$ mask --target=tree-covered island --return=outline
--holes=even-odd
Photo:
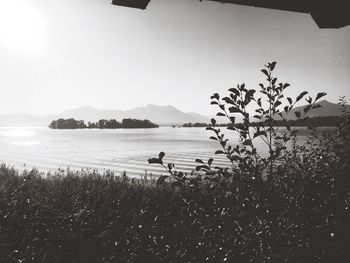
[[[54,120],[50,123],[49,128],[54,129],[98,129],[118,129],[122,128],[126,129],[135,128],[158,128],[158,125],[146,119],[145,120],[131,119],[132,118],[123,119],[121,123],[114,119],[108,120],[102,119],[96,122],[88,122],[87,124],[82,120],[76,120],[73,118],[65,119],[61,118],[57,120]]]

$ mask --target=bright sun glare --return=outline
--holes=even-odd
[[[45,26],[44,19],[38,10],[27,0],[15,0],[17,1],[10,0],[6,1],[4,0],[0,0],[0,48],[3,47],[7,49],[12,49],[23,52],[29,55],[38,53],[44,48],[45,32]]]

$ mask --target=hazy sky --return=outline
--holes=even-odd
[[[146,11],[114,6],[107,0],[0,0],[0,86],[1,94],[0,113],[21,112],[40,114],[57,113],[70,108],[87,105],[103,109],[127,109],[148,104],[173,105],[184,111],[195,111],[210,115],[214,110],[209,98],[214,91],[224,94],[227,89],[245,81],[251,89],[264,79],[259,69],[267,62],[274,60],[278,62],[276,73],[284,81],[291,83],[288,94],[294,96],[305,89],[315,95],[320,90],[328,93],[327,99],[335,103],[340,95],[345,95],[350,99],[350,27],[334,30],[320,30],[309,15],[234,5],[194,0],[152,0]]]

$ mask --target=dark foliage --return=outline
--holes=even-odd
[[[125,128],[158,128],[159,126],[153,123],[148,120],[142,120],[132,119],[128,118],[130,119],[123,119],[122,122],[122,127]]]
[[[84,121],[80,120],[76,120],[72,118],[68,119],[63,119],[61,118],[57,120],[54,120],[50,123],[49,128],[54,129],[77,129],[86,128]]]
[[[326,116],[312,117],[310,118],[306,116],[306,117],[302,119],[292,120],[275,120],[272,122],[273,126],[290,127],[338,127],[342,122],[342,117],[340,116]],[[259,122],[253,122],[252,121],[251,126],[258,126],[262,124]],[[262,125],[268,126],[269,122],[265,121]]]
[[[207,129],[215,134],[209,138],[218,142],[221,148],[214,153],[224,155],[232,165],[228,167],[213,166],[213,157],[206,162],[196,158],[198,165],[195,172],[189,175],[175,170],[173,164],[165,165],[159,157],[157,162],[150,158],[149,162],[161,164],[169,174],[158,179],[160,185],[167,180],[173,185],[188,187],[227,198],[233,198],[232,202],[239,204],[237,210],[230,208],[238,230],[238,236],[244,239],[232,244],[229,251],[238,253],[229,258],[229,262],[237,261],[250,262],[347,262],[350,258],[349,244],[350,238],[350,179],[349,175],[350,167],[350,120],[349,113],[343,112],[339,126],[337,136],[326,134],[319,136],[315,127],[306,145],[297,145],[297,129],[291,129],[287,120],[276,121],[276,117],[283,118],[289,114],[297,102],[304,98],[307,92],[302,92],[295,100],[287,97],[287,106],[283,106],[284,91],[290,84],[277,83],[277,79],[272,75],[276,62],[267,64],[262,71],[267,78],[268,85],[260,84],[260,92],[265,98],[256,98],[256,90],[249,90],[243,84],[229,90],[229,95],[221,99],[217,92],[211,97],[213,105],[217,105],[220,110],[216,116],[227,117],[231,123],[226,129],[238,133],[241,141],[236,145],[231,145],[217,125],[215,118]],[[302,112],[296,112],[297,122],[302,123],[307,122],[306,115],[311,109],[319,107],[317,102],[326,93],[318,93],[315,99],[309,97],[305,99],[307,103]],[[254,143],[258,137],[268,146],[269,151],[267,156],[261,156]],[[256,115],[251,117],[247,109],[254,102]],[[243,117],[243,123],[235,123],[237,113]],[[234,235],[232,230],[227,235],[223,233],[221,238]],[[251,118],[260,120],[252,123]],[[285,131],[280,131],[283,126],[287,127]],[[345,105],[344,99],[340,104]]]
[[[72,119],[61,119],[55,120],[50,123],[49,128],[54,129],[81,129],[88,128],[92,129],[96,128],[103,129],[136,128],[158,128],[159,126],[147,120],[127,119],[123,119],[121,123],[114,119],[108,120],[102,119],[94,123],[88,122],[87,126],[82,120],[77,120],[70,118]]]
[[[206,127],[209,125],[205,123],[186,123],[181,126],[183,127]]]
[[[283,119],[279,120],[277,119],[273,120],[272,125],[278,127],[276,126],[285,127],[337,127],[341,124],[342,120],[342,116],[326,116],[310,117],[306,116],[301,119],[291,120]],[[186,123],[181,127],[207,127],[212,126],[211,124],[201,123]],[[255,127],[264,125],[265,126],[269,126],[270,122],[265,120],[263,123],[261,121],[257,122],[251,122],[249,127]],[[233,127],[232,123],[219,123],[214,126],[219,127]],[[241,125],[244,123],[240,123]]]

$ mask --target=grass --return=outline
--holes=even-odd
[[[350,245],[349,188],[348,179],[342,181],[341,185],[335,184],[335,179],[339,180],[340,176],[333,168],[334,162],[324,162],[313,163],[314,173],[306,169],[288,167],[278,172],[287,175],[275,181],[274,185],[256,185],[252,183],[235,182],[229,191],[205,184],[200,187],[184,186],[180,192],[174,190],[170,183],[159,187],[147,180],[136,180],[110,173],[100,174],[92,170],[57,172],[44,175],[36,170],[19,173],[14,169],[3,164],[0,168],[0,257],[3,262],[182,262],[347,262],[350,258],[349,243]]]

